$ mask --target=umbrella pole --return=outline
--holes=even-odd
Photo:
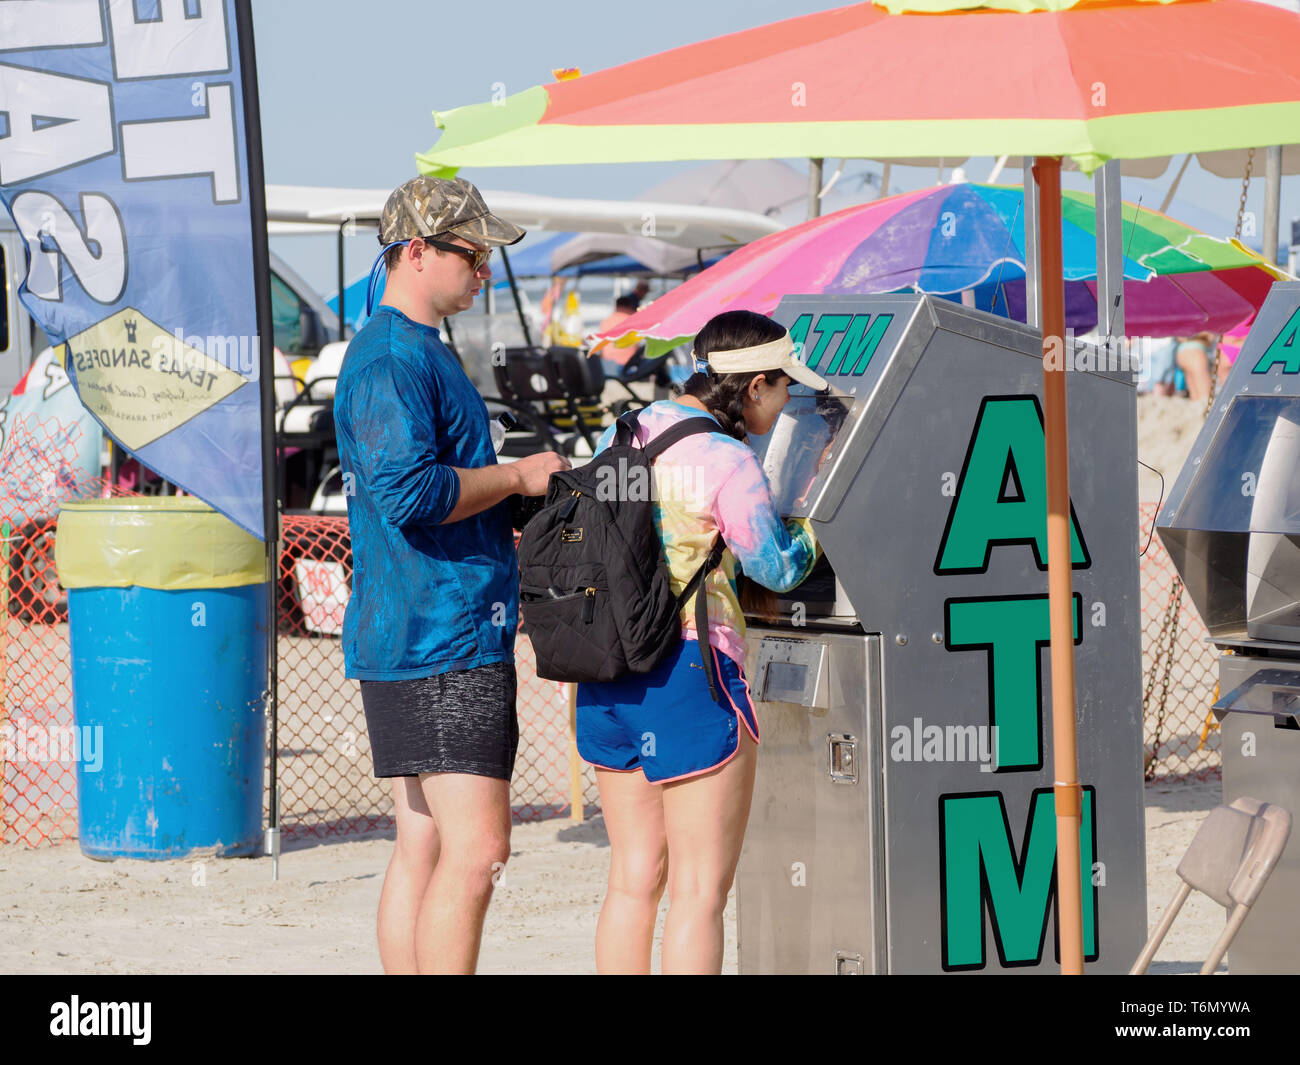
[[[1264,227],[1262,243],[1263,256],[1272,264],[1278,264],[1278,254],[1280,210],[1280,182],[1283,150],[1281,146],[1271,146],[1266,149],[1266,189]]]
[[[518,285],[504,245],[501,249],[501,255],[508,279],[525,344],[530,349],[534,347],[530,331],[523,307]]]
[[[1041,267],[1042,332],[1045,357],[1053,345],[1063,357],[1044,360],[1044,392],[1050,633],[1053,721],[1054,789],[1057,836],[1057,899],[1061,974],[1083,974],[1083,952],[1080,850],[1081,790],[1078,783],[1075,704],[1071,543],[1065,366],[1071,361],[1065,346],[1060,158],[1038,156],[1033,167],[1038,189],[1039,250]]]
[[[343,342],[346,338],[346,312],[345,308],[346,290],[345,257],[345,243],[344,238],[348,227],[352,222],[340,222],[337,232],[337,242],[336,253],[339,333],[338,340]]]
[[[809,158],[809,174],[807,220],[810,220],[820,216],[823,164],[823,158]]]

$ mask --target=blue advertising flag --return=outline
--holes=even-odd
[[[26,242],[30,267],[19,297],[60,350],[66,371],[83,404],[119,444],[146,466],[209,504],[261,539],[265,535],[262,349],[258,328],[259,276],[266,287],[266,236],[250,25],[247,0],[27,0],[0,4],[0,196]]]

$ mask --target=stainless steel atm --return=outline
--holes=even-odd
[[[796,395],[768,437],[755,441],[784,514],[810,518],[825,554],[805,583],[780,598],[776,617],[749,617],[747,672],[761,732],[755,796],[737,878],[739,959],[741,972],[824,973],[1030,972],[1056,969],[1053,871],[1056,851],[1050,724],[1041,338],[1024,325],[921,295],[786,297],[775,314],[801,345],[804,361],[831,382],[830,395]],[[1069,402],[1080,780],[1085,787],[1082,856],[1085,940],[1090,972],[1126,972],[1146,938],[1140,693],[1135,375],[1125,367],[1108,368],[1091,349],[1070,353]]]
[[[1261,310],[1158,517],[1157,529],[1220,654],[1220,695],[1212,710],[1220,722],[1224,803],[1248,796],[1281,806],[1300,820],[1300,283],[1276,283]],[[1294,831],[1282,857],[1231,946],[1227,959],[1231,973],[1300,973],[1300,934],[1295,930],[1290,907],[1300,884],[1300,844]]]

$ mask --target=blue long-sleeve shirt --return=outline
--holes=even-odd
[[[349,516],[353,561],[353,588],[344,619],[342,640],[347,677],[368,680],[413,679],[512,659],[518,608],[518,572],[508,505],[504,502],[457,522],[442,524],[458,503],[460,483],[453,467],[475,468],[496,464],[486,405],[434,328],[417,323],[383,304],[350,342],[336,386],[335,420]]]

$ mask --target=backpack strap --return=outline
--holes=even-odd
[[[647,462],[653,462],[667,449],[684,438],[699,434],[722,431],[718,423],[710,417],[691,417],[681,421],[660,433],[645,446]]]
[[[709,630],[707,596],[704,581],[708,574],[719,565],[725,546],[722,535],[718,534],[705,560],[677,598],[677,606],[679,611],[692,594],[696,594],[695,614],[697,637],[702,661],[712,698],[717,702],[718,696],[717,683],[708,635]]]
[[[630,445],[635,440],[635,432],[638,426],[638,411],[630,410],[615,420],[615,435],[611,443],[624,446]]]
[[[708,636],[708,615],[707,594],[703,584],[709,573],[719,565],[725,546],[722,536],[718,534],[705,560],[677,598],[678,612],[692,594],[696,593],[695,615],[697,635],[702,661],[712,699],[718,700],[718,686]],[[659,434],[645,446],[646,460],[651,463],[670,447],[681,440],[693,435],[722,431],[720,425],[710,416],[693,416],[679,422]]]

